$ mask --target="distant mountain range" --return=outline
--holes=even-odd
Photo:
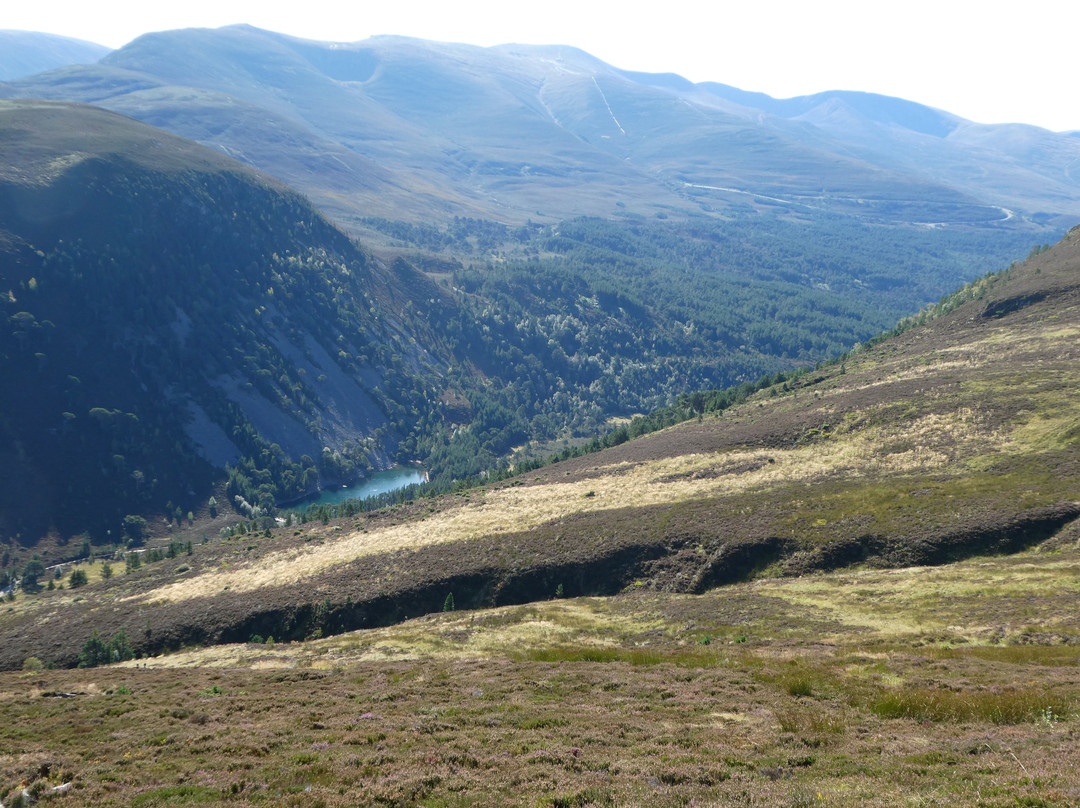
[[[5,81],[75,64],[86,64],[96,62],[112,49],[90,42],[46,33],[12,30],[0,30],[0,81]]]
[[[1064,228],[1080,218],[1080,139],[1030,126],[977,124],[909,101],[864,93],[834,92],[783,100],[714,83],[695,84],[673,75],[621,71],[570,47],[509,45],[485,48],[386,36],[350,44],[309,41],[241,25],[212,30],[190,29],[144,35],[92,65],[68,66],[0,85],[1,95],[92,102],[212,146],[298,187],[326,212],[359,232],[365,217],[445,222],[457,214],[507,222],[554,221],[576,215],[688,216],[741,209],[841,212],[870,222]]]

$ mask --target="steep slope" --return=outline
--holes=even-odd
[[[238,546],[226,541],[197,550],[193,556],[93,585],[76,601],[62,594],[28,598],[0,621],[0,661],[13,667],[30,655],[71,665],[82,637],[124,629],[133,637],[151,625],[140,643],[146,651],[189,643],[243,640],[253,633],[288,638],[385,623],[441,608],[448,593],[459,606],[480,606],[650,587],[671,592],[698,592],[759,573],[789,575],[859,563],[882,567],[941,563],[979,552],[1011,552],[1057,536],[1080,517],[1075,487],[1080,469],[1077,338],[1080,333],[1080,229],[1074,229],[1063,242],[1015,267],[965,288],[922,317],[923,323],[826,367],[771,387],[719,416],[700,418],[602,452],[554,464],[501,484],[392,511],[344,516],[331,525],[310,523]],[[48,614],[69,628],[64,638],[29,629]]]
[[[1080,193],[1071,169],[1080,155],[1076,139],[1031,128],[985,127],[910,102],[866,94],[836,93],[782,101],[713,84],[695,85],[678,77],[623,72],[571,47],[509,45],[485,48],[383,36],[354,44],[311,42],[240,25],[219,29],[170,31],[141,37],[93,66],[60,70],[12,83],[5,94],[98,103],[222,149],[294,185],[353,229],[367,216],[444,222],[456,214],[521,223],[532,217],[553,220],[584,214],[692,215],[743,205],[795,204],[801,209],[839,211],[873,221],[1021,226],[1026,212],[1040,225],[1068,226],[1080,213]]]
[[[0,103],[0,287],[4,288],[0,372],[8,382],[0,393],[0,530],[31,542],[51,527],[65,537],[86,529],[97,542],[119,533],[124,513],[197,511],[229,464],[233,468],[230,493],[258,506],[313,490],[317,484],[385,463],[401,437],[434,407],[425,390],[437,364],[406,320],[413,294],[423,294],[426,307],[438,310],[438,295],[419,275],[385,269],[289,189],[207,148],[100,109],[47,102]],[[402,407],[415,411],[406,423]]]
[[[70,65],[94,63],[110,52],[109,48],[91,42],[44,33],[14,30],[0,30],[0,81],[15,79]]]

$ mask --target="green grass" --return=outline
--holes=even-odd
[[[198,804],[218,802],[223,796],[220,790],[198,786],[188,785],[182,785],[157,788],[134,797],[129,804],[133,807],[162,805],[161,806]]]
[[[873,700],[870,706],[874,713],[884,718],[905,718],[923,721],[946,722],[981,722],[993,724],[1016,724],[1040,721],[1050,724],[1064,716],[1073,716],[1076,703],[1075,696],[1063,697],[1049,694],[1041,687],[1008,687],[990,691],[955,690],[940,688],[902,688],[884,694]]]
[[[1080,666],[1080,646],[1014,645],[1005,646],[979,646],[967,648],[947,649],[926,649],[925,654],[938,659],[953,659],[959,657],[972,657],[992,662],[1053,667],[1073,667]]]
[[[885,479],[859,479],[825,483],[814,487],[798,500],[800,506],[778,520],[780,526],[814,543],[849,535],[854,531],[885,536],[904,536],[916,530],[926,532],[954,527],[967,515],[992,511],[1006,503],[1015,512],[1048,506],[1075,495],[1070,481],[1033,463],[1020,469],[962,474],[958,476],[899,475]]]
[[[598,663],[624,663],[636,667],[667,665],[689,668],[705,668],[728,664],[730,660],[726,653],[698,648],[639,649],[614,647],[590,648],[560,646],[533,649],[517,655],[521,659],[539,662]]]

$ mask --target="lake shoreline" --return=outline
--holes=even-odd
[[[364,499],[386,493],[390,493],[410,485],[427,483],[429,479],[427,471],[418,465],[405,464],[374,473],[349,484],[344,484],[335,488],[324,488],[313,494],[279,504],[279,507],[300,508],[323,504],[336,504],[353,499]]]

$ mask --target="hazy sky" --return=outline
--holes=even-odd
[[[716,81],[782,98],[833,89],[872,91],[914,100],[984,123],[1027,122],[1058,131],[1080,129],[1076,57],[1080,44],[1080,6],[1066,1],[908,0],[904,2],[755,0],[664,0],[631,6],[627,1],[543,0],[534,3],[482,0],[431,1],[383,0],[276,2],[265,0],[189,0],[165,3],[142,0],[41,0],[8,4],[0,14],[0,28],[47,31],[119,47],[144,32],[187,27],[214,27],[241,22],[310,39],[349,42],[382,33],[485,45],[518,43],[574,45],[622,69],[677,73],[695,81]]]

